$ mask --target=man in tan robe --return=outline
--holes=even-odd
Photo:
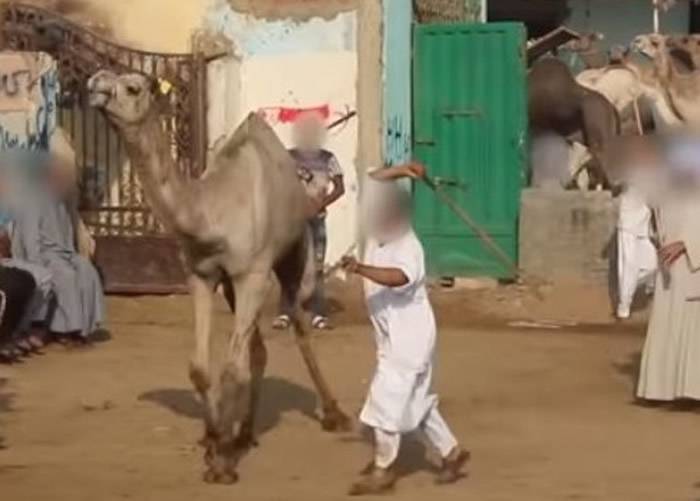
[[[659,245],[660,272],[658,276],[646,341],[644,348],[637,391],[637,396],[644,400],[667,401],[679,399],[691,399],[700,400],[700,166],[694,164],[700,157],[697,143],[694,151],[684,150],[685,164],[671,159],[669,189],[660,199],[655,211]],[[670,154],[680,151],[681,146],[676,145]]]

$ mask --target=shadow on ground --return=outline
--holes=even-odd
[[[629,354],[625,361],[618,362],[614,362],[613,366],[617,372],[629,378],[631,383],[631,389],[633,396],[635,393],[638,381],[640,367],[641,365],[641,351],[636,351]]]
[[[316,394],[309,389],[283,379],[273,377],[265,378],[261,392],[261,402],[256,427],[258,434],[262,435],[276,426],[284,412],[297,411],[314,420],[318,419],[315,412],[316,406]],[[151,402],[161,406],[178,415],[200,420],[203,416],[201,404],[192,389],[160,389],[147,392],[139,396],[140,401]]]

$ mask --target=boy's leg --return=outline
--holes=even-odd
[[[391,471],[391,467],[397,459],[400,446],[400,434],[387,432],[378,428],[374,428],[374,464],[370,471],[366,471],[366,476],[351,486],[349,494],[354,496],[378,494],[388,491],[392,488],[396,480],[395,474]]]
[[[374,458],[375,467],[381,469],[386,470],[390,468],[397,459],[400,446],[400,434],[396,433],[390,433],[380,429],[376,428],[374,429],[375,441],[375,460]]]
[[[273,328],[280,330],[286,329],[290,326],[293,309],[293,300],[285,290],[281,287],[278,315],[273,323]]]
[[[632,304],[637,285],[638,275],[638,266],[636,252],[637,240],[635,236],[624,231],[618,230],[618,294],[617,317],[621,319],[629,318]]]
[[[438,451],[442,460],[442,466],[436,482],[443,484],[456,482],[462,475],[461,470],[470,457],[469,453],[461,448],[438,409],[435,406],[429,413],[422,425],[422,429],[428,438]]]
[[[311,229],[316,269],[315,281],[313,293],[311,299],[311,310],[313,318],[314,327],[319,328],[325,328],[327,325],[327,316],[324,289],[324,267],[327,244],[327,237],[325,217],[319,216],[310,220],[309,223]]]

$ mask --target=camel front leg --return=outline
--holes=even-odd
[[[205,435],[201,442],[207,449],[211,446],[216,432],[216,410],[211,398],[210,392],[212,387],[210,361],[210,347],[211,325],[214,285],[214,281],[194,275],[189,278],[189,283],[194,305],[195,335],[195,348],[190,362],[189,375],[194,386],[202,401],[204,409]]]
[[[329,431],[349,431],[353,425],[349,417],[342,412],[323,375],[319,367],[316,356],[311,346],[309,333],[303,326],[299,319],[299,309],[297,306],[292,320],[296,341],[316,389],[321,400],[322,408],[322,414],[321,423],[324,430]]]
[[[239,444],[237,438],[242,434],[246,418],[250,416],[251,405],[257,399],[262,371],[251,371],[252,367],[258,367],[260,361],[253,358],[258,356],[258,350],[253,351],[258,319],[269,287],[269,273],[261,272],[253,272],[235,281],[234,285],[237,302],[237,312],[233,334],[230,339],[220,377],[216,450],[210,463],[210,468],[205,477],[205,481],[219,483],[234,483],[238,478],[236,471],[237,464],[245,450]],[[256,387],[253,393],[253,382]]]

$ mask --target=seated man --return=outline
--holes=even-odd
[[[23,351],[17,344],[15,336],[19,329],[27,308],[30,303],[36,287],[32,275],[25,271],[0,265],[0,363],[11,363],[17,360]]]
[[[24,314],[16,328],[16,339],[15,344],[25,355],[31,352],[38,353],[45,344],[49,318],[53,297],[51,272],[45,267],[12,257],[11,242],[7,231],[3,229],[0,233],[0,265],[3,269],[8,270],[10,275],[16,271],[31,275],[33,286],[33,292],[24,310]]]
[[[15,211],[15,226],[13,234],[13,257],[47,268],[50,272],[55,299],[55,307],[51,313],[50,329],[57,337],[59,341],[85,343],[104,320],[104,301],[101,283],[97,272],[90,261],[79,255],[76,249],[75,226],[66,202],[73,184],[60,164],[50,161],[43,180],[29,192],[33,196],[24,196]]]

